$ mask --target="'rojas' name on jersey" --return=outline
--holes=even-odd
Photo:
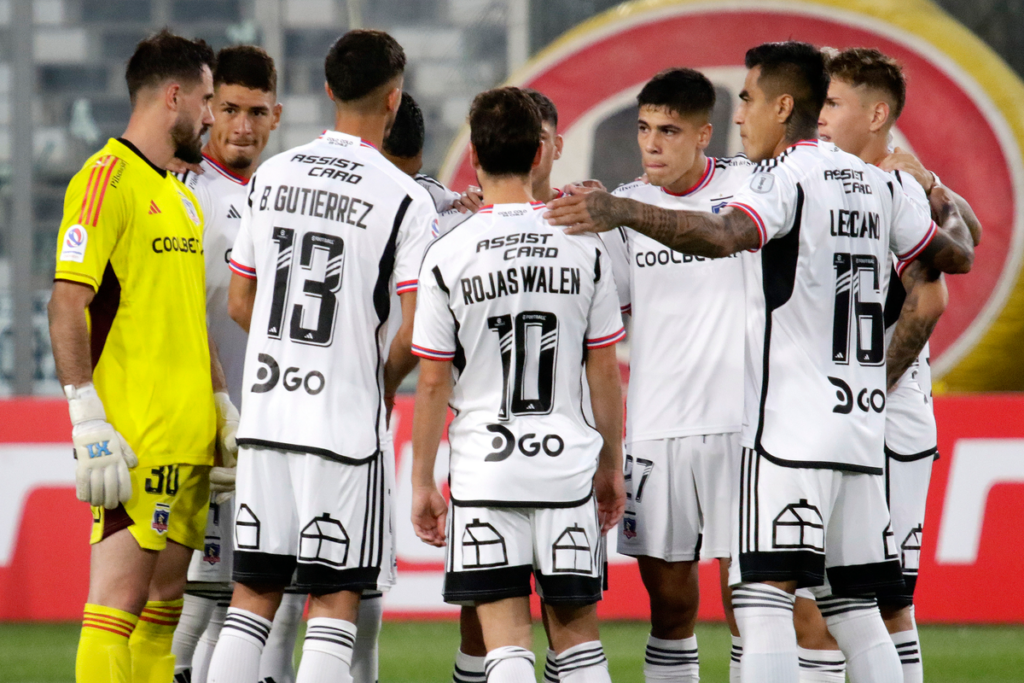
[[[602,439],[587,421],[581,405],[585,349],[596,349],[613,344],[624,336],[609,260],[597,236],[569,237],[543,220],[544,204],[503,204],[485,208],[431,244],[422,264],[412,351],[425,359],[451,362],[456,379],[450,403],[456,415],[450,427],[452,499],[456,504],[541,507],[583,503],[589,497]]]
[[[331,131],[311,143],[276,156],[264,163],[250,182],[249,193],[230,265],[236,274],[258,280],[245,363],[243,388],[245,409],[238,432],[238,443],[316,454],[349,463],[367,462],[379,453],[385,433],[382,376],[386,356],[385,337],[395,295],[416,291],[418,269],[437,214],[427,192],[383,157],[373,146],[355,137]]]

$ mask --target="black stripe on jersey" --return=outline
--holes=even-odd
[[[249,190],[247,198],[247,201],[250,208],[253,208],[252,196],[256,186],[256,174],[254,173],[248,184]]]
[[[460,324],[449,303],[448,309],[453,319],[455,330],[454,338],[456,347],[454,356],[452,360],[453,366],[460,374],[464,371],[466,363],[465,352],[459,337]],[[447,295],[450,301],[451,295],[450,291],[445,283],[438,266],[434,266],[431,271],[440,289]]]
[[[375,339],[379,340],[381,330],[387,323],[390,313],[391,302],[390,283],[394,270],[396,251],[397,237],[412,200],[412,196],[406,195],[402,200],[396,213],[391,232],[382,254],[378,267],[378,277],[373,290],[372,300],[378,317],[379,323],[375,331]],[[380,452],[380,429],[384,400],[382,383],[378,380],[378,400],[377,417],[374,424],[377,446],[377,452]],[[378,378],[382,376],[382,362],[380,342],[376,340],[375,345],[377,356],[376,369]]]
[[[900,454],[894,451],[886,444],[884,447],[884,451],[887,457],[900,462],[911,462],[931,457],[938,459],[939,452],[937,446],[925,450],[914,454]]]
[[[547,509],[579,507],[589,501],[593,494],[593,489],[581,500],[565,502],[535,501],[511,501],[489,500],[457,500],[453,495],[450,499],[453,506],[462,507],[489,507],[512,508],[543,508]]]
[[[894,266],[891,267],[889,282],[889,287],[884,305],[884,326],[886,330],[895,325],[899,317],[906,298],[906,292],[901,279]]]
[[[769,361],[773,315],[774,311],[782,306],[791,298],[794,288],[800,244],[800,233],[802,225],[802,212],[804,200],[804,192],[801,184],[797,182],[797,199],[793,226],[784,237],[770,241],[761,249],[762,263],[762,283],[766,306],[763,358],[762,365],[762,386],[759,409],[758,426],[755,438],[755,448],[760,453],[765,453],[760,443],[764,427],[765,409],[770,377]]]
[[[595,249],[594,281],[595,285],[600,281],[602,273],[601,272],[601,253],[599,249]]]
[[[236,442],[241,445],[264,447],[298,453],[307,453],[321,456],[340,463],[351,465],[362,465],[372,461],[380,455],[379,444],[378,449],[371,454],[360,458],[355,458],[337,453],[326,449],[304,445],[286,443],[262,439],[242,437]]]

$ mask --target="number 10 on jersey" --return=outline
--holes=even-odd
[[[550,312],[524,311],[513,316],[508,314],[488,318],[488,329],[498,334],[502,373],[502,396],[498,414],[499,421],[508,421],[510,415],[537,415],[548,414],[552,411],[554,395],[554,384],[558,338],[558,323],[556,315]],[[514,381],[510,391],[510,381],[514,376]],[[513,371],[513,347],[515,350]]]

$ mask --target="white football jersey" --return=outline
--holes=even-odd
[[[203,237],[208,330],[216,345],[226,378],[230,397],[235,406],[241,406],[243,373],[247,336],[246,332],[229,317],[227,307],[228,291],[231,275],[229,264],[232,250],[239,228],[242,210],[247,200],[246,180],[204,154],[201,164],[202,174],[187,172],[179,176],[200,201],[205,221]]]
[[[234,273],[258,280],[245,364],[243,389],[244,407],[238,434],[238,443],[317,454],[351,464],[370,460],[380,451],[385,432],[383,397],[383,370],[387,355],[385,334],[392,307],[392,294],[416,291],[418,269],[437,215],[427,191],[385,159],[372,145],[350,135],[329,130],[312,142],[275,156],[263,164],[252,179],[230,265]]]
[[[449,189],[437,180],[430,176],[418,173],[414,176],[414,180],[425,189],[428,191],[434,203],[437,213],[441,213],[449,209],[455,201],[460,198],[460,194]]]
[[[630,331],[630,381],[627,402],[627,442],[737,432],[741,430],[743,415],[744,329],[745,318],[744,253],[718,260],[676,252],[649,237],[625,227],[602,234],[610,256],[622,311],[633,316]],[[618,188],[613,194],[667,209],[717,212],[731,200],[736,189],[749,178],[753,165],[743,157],[728,159],[708,159],[702,179],[686,193],[676,194],[639,181]]]
[[[886,413],[885,448],[890,455],[898,459],[915,459],[937,453],[937,430],[932,402],[932,392],[930,368],[930,345],[926,343],[918,357],[888,394]],[[886,345],[887,350],[906,295],[906,291],[899,277],[895,275],[895,261],[885,305]],[[890,172],[902,186],[908,197],[927,211],[931,212],[928,199],[922,187],[912,176],[895,171]]]
[[[413,352],[426,359],[452,361],[455,382],[450,404],[456,416],[449,427],[451,496],[462,505],[509,507],[550,507],[585,501],[589,496],[603,438],[585,419],[582,402],[585,349],[612,345],[625,336],[609,261],[601,240],[595,236],[569,237],[543,220],[543,203],[487,206],[457,228],[433,242],[422,263],[413,338]]]
[[[757,226],[761,237],[761,281],[748,277],[748,300],[756,300],[759,313],[748,316],[745,418],[741,442],[774,462],[795,466],[831,468],[882,474],[886,389],[883,307],[890,273],[890,251],[899,256],[899,270],[919,255],[936,234],[937,226],[891,176],[826,142],[809,140],[796,143],[777,157],[761,162],[728,205],[747,214]]]

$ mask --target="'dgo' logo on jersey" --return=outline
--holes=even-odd
[[[317,395],[323,390],[326,384],[326,380],[323,374],[316,370],[305,373],[298,367],[289,367],[284,370],[282,386],[286,391],[293,392],[302,387],[309,395]],[[282,378],[282,372],[278,363],[271,355],[260,353],[257,358],[262,365],[257,371],[256,378],[261,381],[250,388],[253,393],[265,393],[274,389]]]
[[[487,462],[498,462],[507,459],[517,447],[522,454],[528,457],[534,457],[542,451],[548,456],[556,457],[564,451],[564,441],[558,434],[551,434],[540,436],[534,433],[528,433],[518,438],[505,426],[497,424],[486,425],[486,429],[496,435],[492,440],[492,446],[495,450],[484,458]]]
[[[1019,352],[1019,321],[1024,314],[1024,151],[1024,84],[990,48],[928,0],[901,0],[898,4],[867,0],[789,0],[771,3],[753,0],[644,0],[620,5],[567,32],[514,75],[507,84],[538,89],[557,104],[564,151],[551,176],[554,186],[595,177],[609,187],[633,181],[642,171],[639,153],[623,154],[620,150],[636,150],[636,97],[645,82],[661,70],[681,64],[698,69],[711,79],[717,94],[709,156],[726,157],[743,151],[739,133],[732,120],[745,77],[745,51],[763,42],[793,40],[837,48],[874,47],[900,61],[908,80],[907,104],[893,130],[894,144],[917,155],[923,164],[971,204],[986,232],[969,276],[948,278],[949,306],[930,339],[937,390],[1019,390],[1024,372],[1024,357]],[[463,187],[476,181],[469,159],[468,126],[454,142],[438,179],[449,187]],[[753,191],[768,192],[773,176],[756,173],[751,180]],[[579,77],[598,72],[601,78]]]

